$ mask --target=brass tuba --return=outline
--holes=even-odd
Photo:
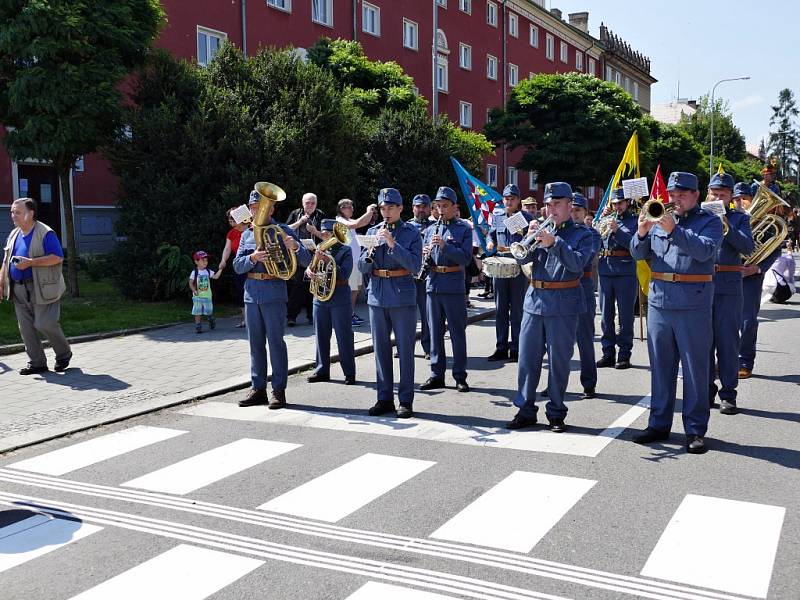
[[[337,267],[333,256],[329,251],[335,244],[348,244],[348,228],[340,222],[336,222],[333,227],[333,236],[319,245],[316,250],[324,255],[321,259],[316,252],[309,267],[311,274],[310,291],[313,296],[322,302],[330,300],[335,290],[337,274]]]
[[[618,216],[616,212],[615,212],[600,219],[595,226],[595,228],[600,235],[601,239],[606,239],[610,236],[612,232],[611,227],[611,222],[621,222],[621,220]]]
[[[284,190],[274,184],[266,182],[257,182],[254,187],[255,191],[260,195],[257,210],[252,222],[257,250],[264,250],[269,254],[264,261],[267,274],[283,280],[289,280],[294,274],[297,267],[297,261],[295,253],[286,247],[287,234],[277,224],[266,224],[270,221],[273,207],[276,203],[285,200],[286,194]]]
[[[779,248],[789,233],[786,222],[781,217],[769,213],[779,206],[789,206],[782,198],[773,192],[761,182],[756,181],[758,189],[747,211],[750,217],[750,223],[755,246],[754,252],[747,256],[745,260],[745,265],[754,265],[760,263]]]

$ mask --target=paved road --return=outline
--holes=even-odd
[[[515,387],[515,364],[490,364],[481,359],[493,350],[493,320],[482,321],[469,328],[471,394],[448,390],[416,395],[417,418],[407,421],[365,416],[375,394],[372,385],[306,384],[303,374],[291,377],[287,394],[292,407],[282,411],[236,407],[241,391],[186,405],[17,451],[0,460],[0,519],[0,588],[7,599],[174,598],[338,600],[477,598],[633,598],[720,600],[743,598],[796,599],[800,573],[800,456],[797,364],[793,352],[800,331],[797,304],[764,307],[756,376],[740,385],[740,416],[712,415],[707,455],[686,455],[679,418],[671,442],[648,448],[630,444],[631,429],[644,427],[649,384],[645,344],[636,342],[631,371],[602,370],[599,399],[580,401],[577,373],[570,379],[569,432],[558,436],[542,429],[510,433],[501,427],[514,413],[509,400]],[[358,358],[359,380],[373,381],[373,356]],[[425,362],[417,359],[417,382],[427,377]]]

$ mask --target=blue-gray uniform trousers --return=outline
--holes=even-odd
[[[386,308],[369,305],[369,309],[377,374],[377,402],[394,403],[393,386],[394,381],[391,333],[394,333],[400,359],[400,380],[398,386],[398,398],[401,405],[412,407],[414,395],[414,363],[413,356],[416,328],[416,305]]]
[[[428,355],[431,351],[430,336],[431,336],[429,324],[427,304],[426,279],[415,280],[416,292],[416,301],[421,323],[421,345],[424,353]]]
[[[527,277],[522,273],[513,278],[494,278],[494,287],[496,314],[495,322],[496,334],[496,350],[518,352],[519,341],[524,301],[528,283]],[[510,328],[510,343],[509,340],[509,326]]]
[[[740,332],[741,336],[739,352],[739,367],[753,370],[756,353],[756,346],[758,331],[758,315],[760,311],[762,290],[764,274],[756,274],[742,279],[743,294],[742,315]]]
[[[329,302],[321,302],[315,298],[313,306],[314,327],[317,344],[315,374],[325,377],[330,377],[330,362],[331,333],[335,332],[341,368],[346,379],[355,379],[355,365],[354,342],[352,323],[352,307],[350,301],[350,290],[349,285],[338,286],[334,296]],[[345,302],[336,302],[336,295],[341,295]]]
[[[620,360],[629,360],[632,352],[633,340],[634,308],[639,286],[635,273],[631,275],[621,275],[617,276],[599,275],[600,293],[601,325],[602,332],[601,343],[603,357],[616,357]],[[615,322],[615,304],[619,314],[620,329],[617,334]],[[616,347],[620,348],[617,356]]]
[[[593,281],[591,275],[582,277],[581,284],[586,300],[587,311],[579,315],[576,336],[576,340],[579,353],[581,369],[580,374],[580,381],[584,389],[595,389],[597,382],[597,371],[594,345],[596,304]]]
[[[466,379],[467,348],[466,341],[467,312],[463,294],[428,292],[427,297],[427,316],[431,330],[431,372],[433,377],[443,379],[446,371],[447,361],[444,338],[445,330],[445,319],[450,332],[450,338],[453,351],[453,367],[452,372],[455,380],[461,380]]]
[[[740,339],[739,329],[743,303],[742,296],[735,294],[715,294],[713,308],[713,343],[710,351],[709,372],[709,395],[712,402],[716,392],[714,384],[717,375],[714,370],[715,362],[715,350],[718,367],[718,374],[721,386],[719,393],[719,398],[735,404],[737,395]]]
[[[265,337],[269,350],[269,358],[272,364],[272,374],[271,381],[273,390],[286,390],[288,374],[288,358],[287,349],[284,339],[286,320],[286,304],[245,302],[245,318],[247,327],[251,361],[251,372],[252,388],[259,390],[266,389],[268,365],[267,350],[264,344]]]

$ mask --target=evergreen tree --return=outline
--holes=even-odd
[[[797,108],[793,92],[787,88],[779,92],[777,105],[771,107],[773,111],[769,124],[771,128],[775,127],[778,131],[770,132],[767,148],[771,153],[779,158],[778,173],[778,179],[789,178],[798,162],[798,143],[800,139],[797,128],[796,120],[800,112]]]

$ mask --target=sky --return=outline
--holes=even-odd
[[[546,0],[546,7],[562,9],[564,20],[568,20],[568,13],[589,11],[589,33],[598,38],[601,21],[633,48],[651,59],[651,75],[659,81],[651,87],[652,104],[668,102],[679,97],[693,99],[710,93],[715,83],[721,79],[749,76],[747,81],[724,82],[717,86],[715,97],[727,99],[735,123],[745,136],[749,149],[757,149],[760,140],[768,135],[770,118],[780,90],[788,87],[794,92],[800,106],[800,0],[766,1],[757,2],[738,0],[719,1],[701,0]]]

